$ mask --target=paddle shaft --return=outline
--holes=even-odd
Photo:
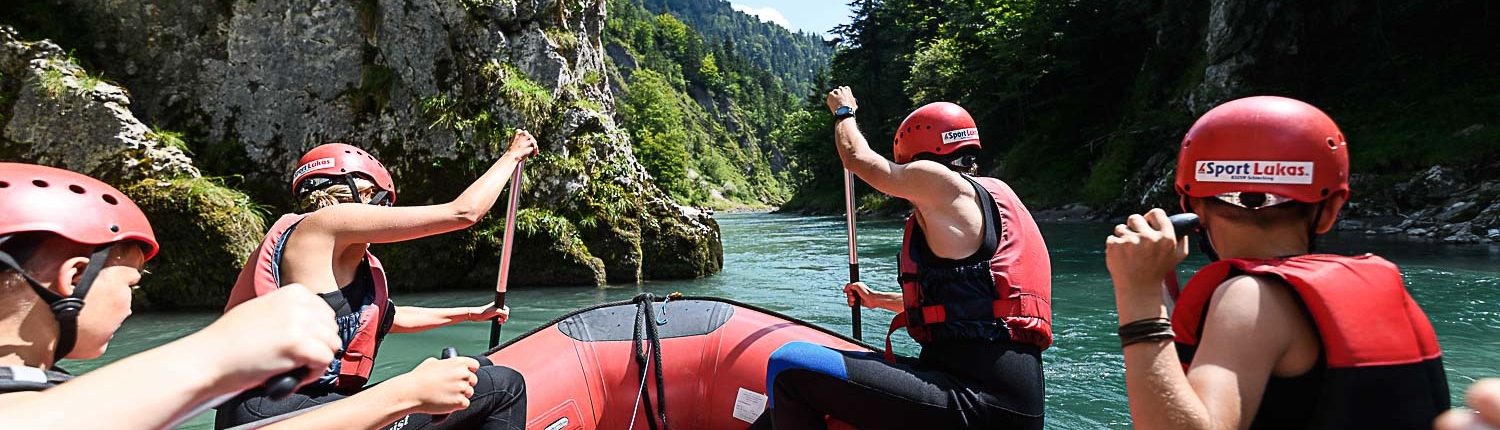
[[[854,183],[852,172],[845,169],[845,185],[844,190],[845,194],[849,265],[849,283],[859,282],[859,272],[857,250],[856,211],[853,187]],[[852,337],[858,340],[862,339],[861,308],[861,298],[857,293],[854,298],[854,303],[851,307],[852,325]]]
[[[522,176],[524,165],[524,160],[517,163],[511,179],[511,186],[502,246],[502,250],[497,280],[494,306],[501,308],[505,307],[505,302],[511,257],[513,249],[513,239],[521,189]],[[502,326],[498,318],[492,321],[489,343],[490,348],[498,347]]]

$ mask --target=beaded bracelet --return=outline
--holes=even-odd
[[[1170,320],[1166,318],[1149,318],[1132,322],[1119,327],[1117,333],[1121,340],[1121,348],[1137,343],[1152,341],[1170,340],[1175,337]]]

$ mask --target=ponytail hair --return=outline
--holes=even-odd
[[[299,213],[309,213],[336,204],[355,201],[349,186],[341,181],[333,181],[327,186],[304,191],[297,196]],[[363,178],[357,177],[353,180],[358,187],[363,201],[373,192],[374,184]]]

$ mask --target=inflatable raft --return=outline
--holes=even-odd
[[[485,353],[494,363],[515,369],[526,377],[528,397],[527,430],[653,429],[664,428],[675,429],[745,429],[766,410],[766,368],[770,353],[789,342],[802,341],[844,350],[873,351],[873,347],[818,326],[757,307],[725,299],[704,297],[662,298],[644,294],[629,301],[607,303],[572,312]]]

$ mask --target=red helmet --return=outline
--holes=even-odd
[[[0,264],[16,271],[49,306],[60,328],[53,358],[62,359],[71,352],[77,339],[77,318],[85,304],[84,300],[98,274],[104,267],[109,253],[115,243],[131,241],[143,244],[144,258],[148,260],[157,254],[158,245],[149,222],[138,206],[113,187],[82,174],[55,168],[28,164],[0,163],[0,244],[10,240],[15,234],[31,232],[48,232],[78,243],[96,247],[71,296],[65,297],[45,287],[21,267],[23,256],[0,251]]]
[[[394,183],[391,176],[382,164],[371,155],[357,147],[342,143],[330,143],[313,148],[301,157],[295,170],[291,182],[292,193],[296,194],[299,188],[305,180],[315,177],[347,178],[351,174],[359,174],[373,183],[377,189],[390,195],[387,204],[393,204],[396,197]]]
[[[1349,170],[1347,143],[1334,121],[1319,109],[1298,100],[1272,96],[1257,96],[1230,101],[1208,111],[1188,131],[1181,144],[1175,186],[1180,195],[1202,198],[1215,197],[1232,193],[1261,193],[1307,203],[1316,203],[1337,195],[1347,195]]]
[[[126,241],[135,241],[144,245],[143,250],[147,260],[155,256],[159,247],[149,222],[138,206],[116,189],[100,181],[81,174],[61,169],[30,164],[0,163],[0,236],[29,232],[46,232],[55,234],[77,243],[97,246]]]
[[[923,106],[912,112],[902,123],[896,133],[894,144],[895,163],[909,163],[919,154],[947,155],[966,148],[980,149],[980,142],[975,121],[969,113],[958,105],[947,102],[935,102]]]

